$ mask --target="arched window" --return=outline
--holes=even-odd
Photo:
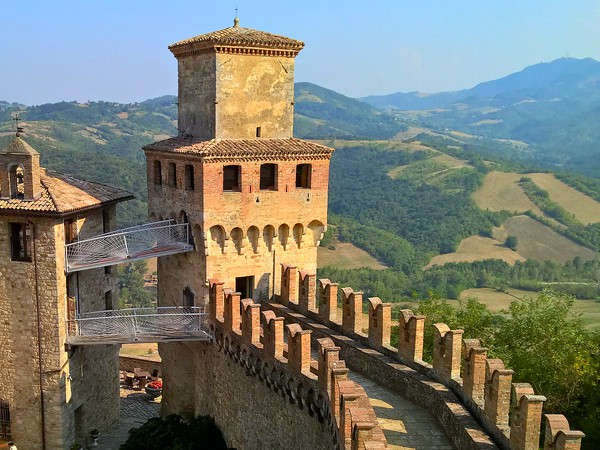
[[[18,198],[20,199],[24,198],[24,175],[23,168],[19,165],[15,165],[10,168],[9,174],[10,194],[11,198]]]
[[[185,190],[193,191],[195,187],[194,184],[194,166],[190,164],[186,164],[188,165],[185,165]]]
[[[153,176],[154,185],[162,185],[162,165],[160,161],[156,160],[155,159],[153,168],[154,170],[154,178]]]
[[[194,294],[189,287],[185,287],[183,291],[183,306],[186,307],[191,307],[195,306],[194,301],[195,296]]]
[[[168,174],[167,172],[168,178],[168,186],[171,187],[177,187],[176,164],[172,162],[169,162],[168,165]]]

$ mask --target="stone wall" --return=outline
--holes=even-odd
[[[311,361],[310,333],[295,325],[284,326],[284,320],[271,313],[261,313],[260,306],[247,299],[243,301],[241,316],[239,295],[224,289],[221,282],[211,282],[211,331],[215,342],[159,343],[162,361],[164,388],[161,414],[192,412],[214,416],[217,423],[223,431],[229,446],[241,449],[278,449],[285,443],[286,448],[296,449],[363,448],[387,448],[382,430],[377,424],[374,412],[363,389],[348,379],[344,362],[338,359],[339,350],[328,340],[319,342],[319,361]]]
[[[316,276],[289,270],[283,272],[284,283],[294,287],[294,293],[283,292],[279,299],[286,306],[303,314],[296,314],[286,307],[273,304],[269,307],[306,327],[319,336],[331,338],[341,349],[341,353],[357,371],[370,378],[390,387],[403,396],[429,409],[444,428],[448,436],[457,448],[466,449],[491,448],[498,444],[501,448],[536,450],[539,442],[544,397],[536,394],[528,383],[512,383],[512,371],[506,368],[501,360],[487,358],[487,350],[478,339],[462,339],[463,330],[451,330],[443,323],[435,324],[433,365],[423,362],[422,357],[425,316],[416,316],[409,310],[402,310],[398,323],[398,348],[390,347],[391,305],[384,303],[378,298],[370,298],[368,304],[368,323],[367,334],[362,333],[362,292],[355,292],[350,288],[338,289],[337,285],[325,279],[319,280],[314,289],[298,289]],[[568,445],[579,445],[583,434],[570,429],[563,415],[560,427]],[[338,302],[338,294],[341,294],[342,320],[336,319],[333,313]],[[558,431],[550,438],[546,436],[548,448],[567,448],[553,447]]]
[[[34,450],[42,447],[42,408],[44,413],[46,448],[66,448],[76,440],[83,442],[82,436],[94,427],[100,428],[114,421],[118,413],[117,346],[102,346],[65,350],[67,310],[67,279],[65,274],[63,218],[31,218],[34,228],[32,251],[35,249],[31,262],[10,261],[9,223],[26,221],[23,217],[3,217],[0,221],[0,307],[3,312],[3,320],[0,326],[0,359],[3,369],[0,375],[0,397],[10,403],[12,437],[20,447]],[[77,286],[81,311],[104,309],[104,293],[114,287],[114,274],[105,274],[102,268],[73,275],[72,286]],[[88,237],[102,232],[102,210],[98,209],[76,217],[80,236]],[[38,316],[41,354],[41,378],[38,346]],[[40,388],[40,377],[43,388],[44,408],[41,407],[42,395]],[[114,223],[114,205],[110,211]]]
[[[147,358],[135,356],[127,356],[119,355],[119,370],[124,371],[133,372],[133,368],[140,368],[152,374],[154,370],[159,370],[159,377],[163,376],[162,375],[161,366],[161,362],[154,359]]]

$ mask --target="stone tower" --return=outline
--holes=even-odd
[[[0,310],[2,314],[0,325],[0,441],[4,439],[15,439],[20,449],[65,449],[76,441],[82,443],[91,429],[109,425],[118,416],[118,350],[116,345],[102,345],[65,349],[67,322],[80,312],[110,309],[116,281],[114,274],[102,268],[67,275],[65,271],[65,243],[93,236],[115,227],[115,203],[133,197],[124,191],[99,184],[82,181],[39,167],[39,154],[18,135],[0,153]]]
[[[333,148],[293,138],[294,59],[304,44],[297,40],[239,26],[237,18],[232,27],[183,40],[169,47],[179,63],[179,136],[146,146],[149,212],[151,219],[173,219],[190,222],[196,251],[183,255],[160,258],[158,266],[158,298],[160,306],[203,305],[208,297],[208,279],[218,278],[241,293],[243,299],[265,300],[279,294],[281,263],[292,264],[315,274],[317,247],[326,225],[329,162]]]

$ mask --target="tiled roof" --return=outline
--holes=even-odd
[[[323,145],[295,138],[283,139],[221,139],[203,140],[179,137],[161,141],[145,146],[144,150],[175,153],[188,153],[195,154],[206,160],[234,160],[295,159],[303,158],[314,159],[329,158],[334,149]]]
[[[273,49],[299,51],[304,47],[304,43],[300,41],[283,36],[248,28],[240,27],[236,21],[234,26],[220,30],[185,39],[169,46],[169,49],[176,53],[179,47],[186,47],[194,43],[196,49],[207,48],[211,48],[216,46],[239,47],[269,48]]]
[[[17,135],[11,141],[8,145],[0,150],[0,153],[5,154],[17,154],[36,155],[40,155],[37,151],[23,140]]]
[[[80,180],[66,175],[59,174],[49,170],[41,169],[40,176],[42,187],[42,194],[37,200],[27,201],[20,199],[0,199],[0,214],[13,211],[18,212],[24,212],[62,214],[114,202],[127,200],[133,198],[132,194],[123,190],[102,184]]]

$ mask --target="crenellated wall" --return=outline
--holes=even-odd
[[[329,338],[317,341],[318,361],[311,359],[311,331],[302,329],[298,324],[285,324],[284,317],[278,317],[271,311],[261,311],[261,306],[250,299],[241,299],[239,295],[214,278],[210,283],[210,320],[214,343],[177,343],[159,344],[165,383],[161,414],[189,412],[212,415],[223,431],[228,445],[240,449],[279,449],[284,441],[286,448],[301,449],[383,449],[388,447],[386,441],[364,389],[349,378],[345,362],[339,359],[339,350]]]
[[[391,318],[391,304],[384,303],[378,298],[368,298],[368,333],[362,333],[363,302],[361,293],[348,288],[339,289],[338,285],[326,279],[318,280],[314,298],[306,298],[312,290],[297,289],[310,275],[284,269],[288,266],[282,265],[282,285],[291,286],[290,290],[282,290],[279,302],[286,306],[269,305],[270,309],[324,337],[330,337],[341,349],[341,355],[355,368],[366,376],[389,386],[397,392],[433,412],[457,448],[502,448],[520,450],[535,450],[539,443],[544,397],[535,393],[531,385],[524,383],[512,383],[512,370],[505,368],[502,360],[487,358],[487,350],[478,339],[463,339],[463,330],[452,330],[444,323],[434,324],[434,345],[433,366],[422,360],[424,339],[425,316],[415,315],[410,309],[401,310],[398,325],[398,348],[390,346]],[[563,415],[546,415],[545,449],[578,449],[584,436],[580,431],[572,431]],[[343,318],[336,319],[335,313],[340,293]]]

